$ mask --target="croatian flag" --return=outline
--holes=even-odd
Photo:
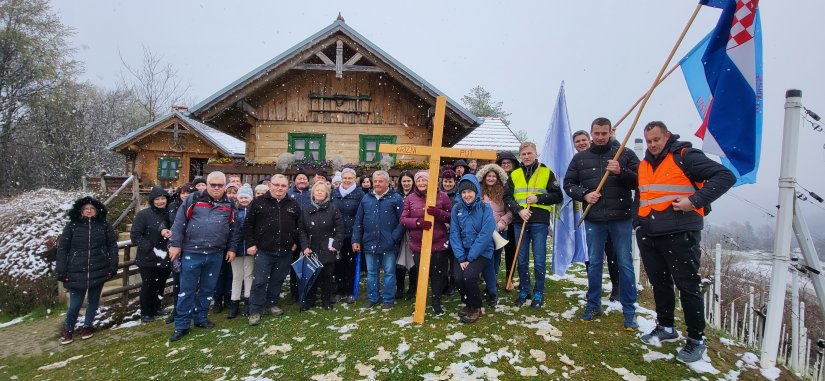
[[[703,149],[707,152],[720,156],[723,164],[734,172],[737,177],[737,185],[755,183],[761,151],[762,119],[762,61],[761,26],[758,10],[758,0],[700,0],[702,4],[723,9],[716,28],[679,62],[695,105],[703,122],[695,135],[703,139]]]
[[[565,192],[562,204],[556,207],[553,238],[552,267],[553,273],[559,276],[564,276],[567,270],[573,262],[584,262],[588,260],[584,226],[576,227],[576,223],[580,219],[582,211]],[[563,178],[569,164],[575,153],[564,91],[564,83],[561,83],[552,119],[546,135],[541,157],[550,162],[544,163],[553,171],[557,179]]]

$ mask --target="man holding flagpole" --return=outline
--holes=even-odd
[[[619,270],[619,300],[622,305],[624,317],[624,329],[631,331],[638,329],[635,317],[636,287],[632,256],[632,191],[636,186],[639,160],[632,150],[623,150],[617,161],[613,159],[619,147],[611,143],[611,122],[606,118],[599,117],[591,123],[591,135],[593,143],[589,149],[576,154],[570,162],[564,180],[564,190],[572,199],[593,205],[585,220],[586,234],[589,260],[588,275],[587,307],[580,317],[584,321],[591,321],[601,316],[602,275],[606,240],[610,237]],[[601,191],[596,191],[605,172],[610,172]]]
[[[730,189],[736,180],[734,174],[722,165],[706,157],[702,151],[691,147],[691,143],[678,141],[679,136],[670,133],[663,122],[654,121],[647,124],[644,129],[647,150],[638,170],[638,211],[634,221],[641,258],[653,290],[658,323],[654,330],[640,337],[644,343],[654,345],[663,342],[679,340],[679,335],[674,328],[674,311],[675,305],[674,284],[678,288],[688,334],[686,345],[679,351],[677,359],[688,364],[701,359],[707,348],[702,338],[705,325],[699,270],[701,259],[700,243],[704,217],[710,210],[710,204]]]
[[[563,197],[554,173],[546,166],[538,162],[536,143],[526,142],[520,144],[519,154],[521,161],[520,167],[512,172],[507,182],[504,193],[505,204],[514,214],[515,238],[522,241],[517,254],[519,281],[519,295],[514,304],[520,307],[530,298],[532,308],[540,308],[543,304],[544,285],[546,272],[546,246],[550,223],[552,206],[561,202]],[[529,266],[529,249],[532,245],[535,283],[531,296]]]

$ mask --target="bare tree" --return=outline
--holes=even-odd
[[[139,66],[131,66],[121,54],[120,58],[126,72],[122,74],[123,87],[129,89],[144,109],[149,119],[154,120],[170,110],[173,105],[179,104],[183,100],[190,88],[189,84],[181,81],[176,70],[171,63],[164,63],[162,57],[154,53],[144,45],[142,61]]]

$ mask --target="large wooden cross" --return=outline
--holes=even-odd
[[[427,190],[425,212],[425,220],[435,225],[434,217],[426,213],[426,207],[435,206],[438,188],[438,182],[440,166],[440,161],[442,157],[492,160],[496,160],[496,151],[492,150],[464,149],[448,148],[442,147],[444,121],[446,108],[446,96],[437,96],[435,114],[433,121],[433,133],[431,146],[422,146],[399,144],[390,144],[380,143],[379,153],[384,153],[429,156],[429,180]],[[414,318],[415,322],[423,325],[427,302],[427,289],[429,281],[429,269],[430,265],[433,234],[433,228],[423,231],[421,248]]]

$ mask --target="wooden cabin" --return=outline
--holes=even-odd
[[[413,144],[430,144],[435,97],[444,94],[347,25],[340,16],[335,22],[225,87],[191,109],[191,116],[246,142],[245,160],[257,163],[272,163],[284,152],[292,153],[300,159],[329,160],[340,154],[346,164],[377,162],[382,158],[377,152],[380,143]],[[479,124],[477,117],[448,97],[445,125],[444,146],[452,146]],[[396,161],[423,161],[422,157],[399,155]],[[426,54],[426,46],[422,44],[422,54]]]
[[[109,145],[107,149],[123,154],[126,158],[126,173],[136,173],[142,185],[157,185],[167,188],[176,187],[192,180],[196,177],[204,175],[204,169],[209,159],[222,157],[243,158],[246,149],[244,142],[193,119],[181,111],[176,111],[139,128]]]

